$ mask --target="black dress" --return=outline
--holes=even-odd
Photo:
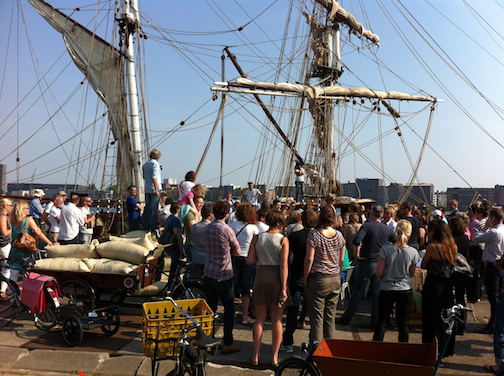
[[[427,275],[423,289],[422,298],[422,343],[432,343],[436,337],[439,344],[439,351],[441,352],[445,337],[446,326],[441,319],[441,311],[454,305],[453,284],[451,278],[453,271],[453,266],[448,261],[443,259],[436,245],[441,260],[437,260],[431,259],[427,267]],[[455,333],[453,333],[449,342],[444,356],[454,355]]]

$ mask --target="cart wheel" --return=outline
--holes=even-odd
[[[95,294],[91,286],[87,282],[77,279],[70,279],[68,280],[64,280],[60,285],[60,289],[62,297],[62,303],[72,303],[77,305],[82,308],[83,312],[87,312],[91,311],[95,309]]]
[[[75,315],[71,314],[65,318],[62,325],[62,334],[65,341],[69,346],[74,346],[79,345],[83,338],[83,330],[82,325],[80,319]]]
[[[46,299],[46,307],[42,313],[38,314],[34,314],[35,318],[36,318],[35,322],[35,326],[39,329],[46,331],[50,331],[51,329],[55,327],[58,322],[58,318],[59,312],[57,312],[54,301],[47,291],[45,291]]]
[[[107,314],[106,319],[110,320],[114,320],[114,323],[102,326],[101,328],[104,334],[108,336],[111,336],[117,333],[120,327],[121,321],[120,322],[120,317],[116,309],[114,312],[107,312]]]
[[[312,376],[321,376],[320,372],[317,369],[312,362],[306,363],[304,359],[294,357],[283,360],[275,372],[275,376],[289,376],[300,375],[300,374]]]

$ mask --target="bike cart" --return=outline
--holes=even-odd
[[[143,319],[142,342],[145,356],[151,357],[152,375],[156,375],[156,362],[167,359],[175,359],[180,351],[179,341],[186,333],[188,342],[193,343],[197,341],[197,326],[200,326],[204,334],[208,336],[212,335],[213,328],[214,314],[204,299],[188,299],[175,301],[171,300],[147,303],[143,303]]]
[[[385,342],[324,339],[313,354],[313,359],[322,375],[330,375],[337,369],[338,373],[362,375],[369,374],[376,376],[403,375],[414,376],[432,376],[437,360],[437,345],[433,344],[391,343]]]
[[[67,304],[61,305],[59,299],[61,292],[58,283],[54,277],[31,272],[26,277],[23,284],[22,303],[28,310],[34,314],[36,326],[43,330],[52,330],[56,325],[60,324],[63,337],[66,343],[72,347],[80,344],[83,338],[83,331],[97,328],[101,328],[105,335],[110,336],[116,334],[120,327],[120,318],[117,306],[110,306],[89,310],[83,306],[71,301]]]

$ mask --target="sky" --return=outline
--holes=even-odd
[[[344,86],[359,86],[433,96],[442,100],[436,106],[430,123],[430,106],[425,103],[398,103],[395,107],[401,114],[398,131],[390,117],[369,116],[369,102],[338,106],[336,111],[337,145],[336,154],[343,157],[336,177],[344,183],[358,178],[384,178],[386,182],[408,183],[420,154],[425,134],[429,132],[416,182],[435,184],[434,189],[442,191],[449,187],[490,187],[503,183],[501,161],[504,157],[503,96],[503,25],[504,7],[494,0],[472,1],[447,0],[442,2],[377,0],[373,1],[342,1],[341,5],[380,37],[380,46],[369,48],[355,36],[348,38],[347,28],[343,29],[342,59],[345,69],[339,83]],[[151,145],[161,149],[162,177],[181,180],[187,171],[196,169],[208,141],[221,101],[221,94],[213,101],[210,86],[222,80],[221,57],[223,48],[228,45],[251,80],[298,80],[300,49],[290,71],[285,63],[278,65],[284,33],[286,54],[306,40],[308,28],[297,10],[311,10],[311,1],[266,0],[250,1],[213,0],[186,2],[144,0],[139,3],[143,32],[149,39],[140,41],[147,107],[142,116],[147,118]],[[0,163],[8,165],[7,182],[20,182],[110,185],[114,151],[110,148],[106,164],[102,152],[109,136],[104,109],[78,69],[71,63],[60,34],[47,24],[26,0],[5,0],[0,3],[0,78]],[[266,124],[265,117],[251,97],[230,94],[225,109],[223,183],[245,186],[247,181],[264,182],[273,187],[285,174],[279,160],[284,146]],[[49,2],[92,30],[97,1],[84,0],[54,0]],[[221,159],[219,126],[197,180],[211,186],[219,185]],[[312,127],[309,113],[305,111],[298,144],[300,155],[307,157]],[[107,40],[118,39],[111,20],[100,13],[96,26],[97,34]],[[279,112],[283,99],[277,98],[271,107],[284,131],[293,112]],[[228,58],[225,62],[224,82],[235,79],[238,75]],[[109,2],[100,1],[100,8],[110,8]],[[263,96],[265,103],[270,104],[271,97]],[[290,9],[290,26],[285,31]],[[381,149],[377,139],[383,134]],[[296,23],[301,31],[294,35]]]

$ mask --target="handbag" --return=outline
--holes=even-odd
[[[462,254],[458,253],[457,258],[453,265],[454,269],[454,274],[455,278],[459,278],[468,281],[472,279],[473,277],[473,269],[467,260]]]
[[[17,237],[13,244],[13,247],[29,253],[34,253],[38,252],[37,242],[36,238],[35,238],[27,233],[27,232],[22,231],[20,232],[19,232]]]

